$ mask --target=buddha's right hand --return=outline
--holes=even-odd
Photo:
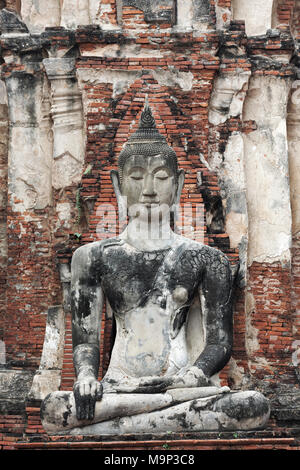
[[[93,377],[89,376],[87,377],[81,378],[76,381],[73,387],[73,391],[75,400],[76,410],[76,415],[78,420],[91,420],[94,418],[95,408],[96,401],[101,400],[103,392],[103,388],[101,383]]]

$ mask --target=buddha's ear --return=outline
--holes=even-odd
[[[177,187],[175,197],[174,204],[179,204],[182,190],[184,184],[185,174],[183,169],[179,169],[181,170],[178,170],[177,185]]]
[[[181,194],[182,190],[184,184],[185,174],[183,169],[179,169],[177,175],[177,185],[176,192],[174,197],[174,201],[172,209],[172,211],[174,215],[174,221],[176,221],[178,215],[178,211],[179,207]]]
[[[119,175],[118,171],[114,170],[111,170],[110,175],[117,201],[118,204],[119,220],[122,221],[126,220],[127,214],[127,203],[126,198],[123,197],[121,191],[121,187]]]
[[[118,195],[121,194],[120,184],[120,180],[118,171],[116,170],[111,170],[110,174],[111,180],[114,188],[115,194],[116,192],[116,196],[118,199]]]

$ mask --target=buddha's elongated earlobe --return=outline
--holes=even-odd
[[[118,207],[119,221],[123,222],[126,220],[127,216],[127,198],[122,195],[120,185],[120,180],[118,171],[114,170],[111,170],[110,174],[115,193],[118,205]]]
[[[174,222],[175,223],[178,217],[179,208],[180,204],[180,199],[185,177],[184,170],[180,169],[178,172],[176,194],[175,192],[174,201],[171,210],[173,214],[173,218]]]

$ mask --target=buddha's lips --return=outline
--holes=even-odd
[[[159,206],[159,202],[157,201],[143,201],[139,204],[145,205],[143,206],[149,207],[153,206],[155,207]]]

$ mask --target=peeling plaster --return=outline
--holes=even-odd
[[[260,348],[258,337],[259,330],[254,327],[251,322],[251,318],[256,309],[255,300],[253,294],[249,292],[246,292],[245,297],[245,311],[246,321],[245,328],[246,326],[245,337],[245,344],[247,355],[251,357],[255,356],[255,352],[259,350]]]
[[[248,0],[233,0],[232,3],[233,19],[238,20],[245,20],[246,34],[249,36],[253,36],[265,34],[267,30],[271,28],[272,24],[272,18],[273,4],[274,0],[251,0],[251,2]]]
[[[145,49],[140,45],[137,44],[133,45],[111,44],[106,46],[100,45],[93,45],[93,47],[88,50],[82,47],[81,50],[81,55],[83,56],[100,57],[129,58],[162,58],[171,54],[172,53],[167,51],[163,53],[158,49]]]
[[[249,226],[248,266],[254,261],[272,263],[279,260],[284,264],[288,264],[290,259],[291,235],[291,215],[286,121],[287,105],[287,100],[289,92],[289,82],[278,78],[262,77],[253,77],[250,82],[249,91],[245,103],[243,116],[244,120],[256,120],[257,130],[244,135],[245,153],[245,165]]]
[[[129,71],[113,71],[109,70],[102,71],[94,70],[78,69],[77,72],[79,85],[84,94],[84,84],[88,82],[93,85],[95,85],[98,83],[113,83],[113,99],[120,94],[123,94],[130,86],[136,80],[141,77],[141,72]],[[87,101],[86,99],[82,101],[84,101],[85,105],[85,110],[86,112]]]

